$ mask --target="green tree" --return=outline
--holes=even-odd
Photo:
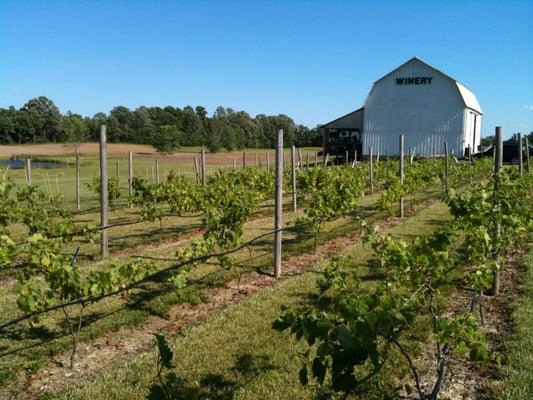
[[[243,111],[235,112],[232,108],[227,108],[226,111],[228,120],[235,133],[237,148],[250,147],[261,147],[260,132],[258,124],[249,114]]]
[[[35,122],[35,116],[32,115],[33,113],[27,111],[19,110],[15,118],[15,135],[17,144],[32,142],[36,143],[36,132],[39,128]]]
[[[153,137],[152,144],[159,152],[166,153],[171,153],[180,147],[180,143],[183,137],[183,133],[178,130],[175,126],[171,125],[163,125],[155,129],[155,132]]]
[[[182,123],[184,136],[184,140],[183,144],[190,146],[198,146],[204,144],[205,129],[201,119],[192,107],[188,106],[183,109],[182,118]]]
[[[236,148],[240,148],[236,129],[230,125],[226,124],[223,129],[222,138],[222,146],[228,150],[228,151],[232,151]],[[242,145],[242,140],[240,142]]]
[[[131,127],[133,116],[132,111],[123,106],[116,106],[111,111],[107,120],[108,130],[108,140],[111,142],[135,142],[135,135]]]
[[[76,153],[78,153],[79,145],[89,139],[89,128],[86,123],[82,116],[78,114],[73,114],[69,112],[62,120],[63,142],[72,145],[74,148]]]
[[[16,120],[16,116],[17,112],[15,108],[11,106],[9,109],[0,108],[0,144],[11,144],[15,140],[16,132],[15,128]]]
[[[90,118],[68,112],[64,117],[51,100],[43,96],[29,100],[19,111],[13,107],[6,109],[0,109],[0,143],[54,142],[61,141],[80,143],[85,140],[97,141],[99,137],[99,129],[102,124],[107,125],[108,141],[150,144],[173,150],[179,146],[206,146],[212,151],[219,151],[222,147],[231,150],[245,147],[264,148],[274,148],[276,130],[280,128],[284,129],[286,145],[295,144],[299,146],[320,145],[322,137],[318,129],[310,129],[302,125],[296,125],[292,119],[285,115],[258,115],[254,118],[244,111],[236,111],[231,108],[217,107],[211,118],[203,106],[179,108],[170,106],[160,107],[149,107],[141,106],[133,111],[123,106],[115,106],[109,114],[98,113]],[[173,135],[166,131],[177,133]]]
[[[102,112],[98,112],[91,118],[86,118],[86,123],[89,129],[89,137],[91,141],[99,141],[99,129],[102,124],[107,124],[107,115]]]
[[[143,143],[150,144],[153,140],[153,136],[155,132],[155,128],[154,123],[147,108],[145,107],[140,107],[133,112],[131,121],[130,125],[131,129],[131,141],[134,143]]]
[[[223,131],[225,127],[224,121],[220,119],[216,120],[211,120],[209,124],[207,135],[207,147],[211,153],[215,153],[221,150],[222,146],[222,139]]]
[[[61,114],[59,110],[51,100],[44,96],[41,96],[37,98],[31,99],[24,105],[20,111],[24,116],[25,129],[27,129],[25,136],[30,137],[32,142],[44,142],[48,141],[57,142],[60,137]]]

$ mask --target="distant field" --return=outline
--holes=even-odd
[[[12,156],[23,155],[46,155],[50,156],[71,155],[75,154],[75,148],[71,145],[55,143],[56,144],[35,144],[13,145],[0,145],[0,158],[8,158]],[[179,159],[185,155],[189,156],[195,153],[200,153],[202,147],[186,147],[180,148],[177,152],[170,154],[158,154],[155,148],[149,145],[145,145],[121,143],[107,143],[108,153],[126,153],[130,151],[137,154],[150,155],[169,158],[175,158]],[[216,160],[225,159],[233,160],[231,159],[236,156],[242,156],[242,150],[229,152],[225,151],[209,155]],[[80,145],[78,150],[80,154],[91,154],[98,153],[98,143],[84,143]],[[245,151],[251,155],[268,153],[275,151],[272,149],[245,149]],[[300,149],[303,152],[313,152],[318,151],[322,148],[316,147],[308,147]]]
[[[58,155],[71,154],[75,153],[74,146],[55,143],[55,144],[32,144],[0,146],[0,157],[9,157],[13,155],[25,154],[40,155]],[[136,153],[156,153],[156,150],[152,146],[129,144],[108,144],[109,152],[127,152],[131,150]],[[79,148],[79,152],[83,154],[98,152],[98,143],[84,143]]]

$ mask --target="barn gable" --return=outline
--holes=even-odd
[[[418,107],[428,108],[437,103],[441,105],[443,93],[447,95],[448,106],[463,105],[464,101],[454,79],[416,57],[415,57],[393,70],[374,82],[371,90],[365,101],[364,107],[383,106],[391,107],[410,108],[414,105]],[[380,96],[376,98],[376,91],[381,91],[386,90],[385,96]]]
[[[363,133],[363,152],[367,154],[369,147],[383,154],[398,155],[398,134],[405,134],[405,147],[420,155],[427,156],[434,154],[442,154],[445,141],[457,156],[462,156],[468,144],[475,151],[480,139],[481,108],[474,94],[463,85],[444,73],[421,60],[414,57],[375,82],[365,102],[365,117]]]

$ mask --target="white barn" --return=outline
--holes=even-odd
[[[351,138],[356,143],[353,147],[361,154],[368,155],[371,146],[375,154],[399,156],[399,134],[405,134],[405,151],[414,151],[416,155],[427,156],[444,153],[444,142],[448,143],[449,150],[459,157],[464,156],[469,146],[475,153],[480,145],[481,122],[482,110],[474,94],[459,82],[419,59],[414,57],[375,82],[362,108],[358,109],[323,126],[327,136],[339,138]]]

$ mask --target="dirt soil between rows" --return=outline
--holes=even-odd
[[[512,332],[512,311],[511,304],[516,298],[518,291],[520,275],[527,250],[527,246],[511,254],[502,265],[500,276],[500,292],[498,296],[479,296],[473,311],[480,322],[483,314],[483,325],[488,340],[489,350],[489,355],[496,356],[483,366],[478,362],[472,362],[467,359],[458,357],[452,354],[445,370],[445,377],[438,398],[444,400],[490,400],[498,397],[497,393],[501,391],[503,383],[502,378],[498,372],[498,358],[504,351],[504,338]],[[422,353],[426,355],[416,361],[420,376],[422,388],[426,393],[430,393],[436,380],[436,344],[434,340],[430,340],[422,345]],[[466,289],[458,289],[448,298],[446,317],[453,318],[469,311],[471,301],[473,293]]]
[[[15,399],[34,398],[49,390],[59,390],[78,383],[82,380],[98,376],[102,372],[129,360],[133,360],[152,350],[154,342],[153,332],[177,333],[182,329],[199,323],[215,313],[261,289],[274,286],[278,282],[272,275],[251,273],[220,287],[211,288],[204,292],[206,302],[196,305],[186,303],[177,305],[171,308],[168,319],[151,315],[145,323],[137,327],[125,327],[115,332],[109,332],[90,343],[80,343],[78,352],[76,368],[72,370],[59,365],[58,360],[68,366],[69,352],[55,357],[56,362],[50,362],[36,373],[32,375],[20,374],[17,386],[26,386],[26,390]],[[311,267],[361,240],[359,232],[353,234],[333,239],[324,244],[317,246],[316,252],[294,256],[282,262],[283,280],[304,272]],[[386,230],[392,228],[405,219],[391,217],[379,223],[379,227]],[[426,206],[419,205],[413,210],[413,214],[421,208]]]

